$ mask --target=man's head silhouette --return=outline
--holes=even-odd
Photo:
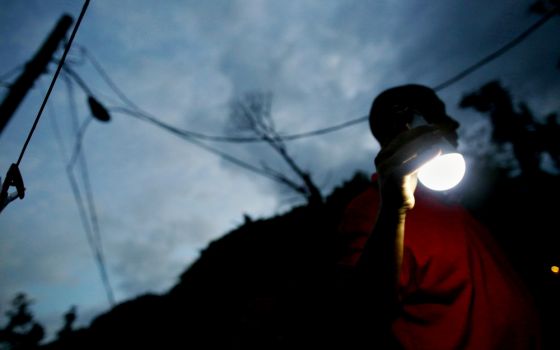
[[[388,89],[379,94],[373,101],[369,116],[369,122],[372,133],[379,143],[383,147],[390,143],[396,136],[402,132],[412,128],[415,117],[421,117],[429,124],[434,125],[450,134],[446,137],[455,147],[457,144],[457,135],[455,131],[459,127],[459,123],[446,114],[445,105],[438,97],[433,89],[421,85],[409,84]]]

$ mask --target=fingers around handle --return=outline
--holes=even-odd
[[[397,176],[405,176],[410,174],[417,170],[425,162],[441,153],[441,145],[443,133],[437,128],[430,126],[423,126],[406,131],[400,134],[388,145],[381,150],[375,160],[377,171],[381,174]]]

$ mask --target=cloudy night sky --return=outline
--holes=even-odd
[[[125,106],[80,48],[84,46],[131,101],[163,122],[179,128],[215,135],[231,134],[230,101],[254,90],[272,93],[272,115],[281,134],[301,133],[335,125],[367,115],[373,97],[387,87],[411,82],[435,86],[509,42],[540,18],[528,10],[532,1],[473,1],[259,0],[206,1],[92,0],[68,57],[70,67],[80,75],[99,101],[108,107]],[[304,201],[277,183],[229,163],[156,126],[124,114],[114,113],[108,124],[93,120],[83,136],[83,147],[96,206],[108,274],[118,303],[147,292],[162,293],[175,284],[180,273],[192,263],[208,243],[243,223],[243,215],[261,219],[286,211]],[[61,75],[20,166],[26,187],[26,198],[12,202],[0,215],[0,312],[4,313],[15,293],[23,291],[35,301],[31,309],[52,334],[62,325],[62,314],[77,304],[79,324],[110,308],[80,217],[65,168],[76,140],[71,111],[73,100],[81,123],[90,117],[84,90]],[[511,51],[439,93],[451,114],[462,123],[460,133],[467,141],[474,134],[490,138],[485,117],[457,107],[460,97],[497,78],[519,99],[525,100],[538,117],[560,110],[560,39],[560,16],[556,16]],[[0,97],[4,97],[25,62],[30,59],[64,12],[76,20],[83,4],[77,0],[1,0],[0,5]],[[374,172],[373,159],[378,147],[365,122],[329,134],[291,141],[287,147],[300,166],[309,170],[325,195],[358,170]],[[2,177],[17,158],[57,66],[52,63],[34,86],[0,136],[0,172]],[[279,157],[261,144],[208,144],[252,164],[266,164],[289,174]],[[465,141],[460,146],[466,153],[481,151]]]

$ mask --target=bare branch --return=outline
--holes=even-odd
[[[235,131],[250,133],[268,143],[271,148],[276,151],[294,173],[301,180],[302,184],[298,185],[287,177],[263,164],[261,164],[263,171],[278,178],[294,191],[304,196],[309,203],[322,203],[322,196],[318,188],[313,181],[310,174],[302,169],[288,152],[285,144],[276,129],[271,112],[272,94],[269,92],[262,92],[258,91],[245,94],[240,98],[233,100],[230,104],[230,121]]]

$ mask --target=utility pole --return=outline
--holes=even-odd
[[[0,134],[20,104],[39,76],[46,71],[48,65],[57,49],[64,38],[73,21],[72,17],[65,14],[59,20],[55,27],[44,42],[40,48],[29,62],[25,65],[25,69],[11,87],[8,93],[0,105]]]

